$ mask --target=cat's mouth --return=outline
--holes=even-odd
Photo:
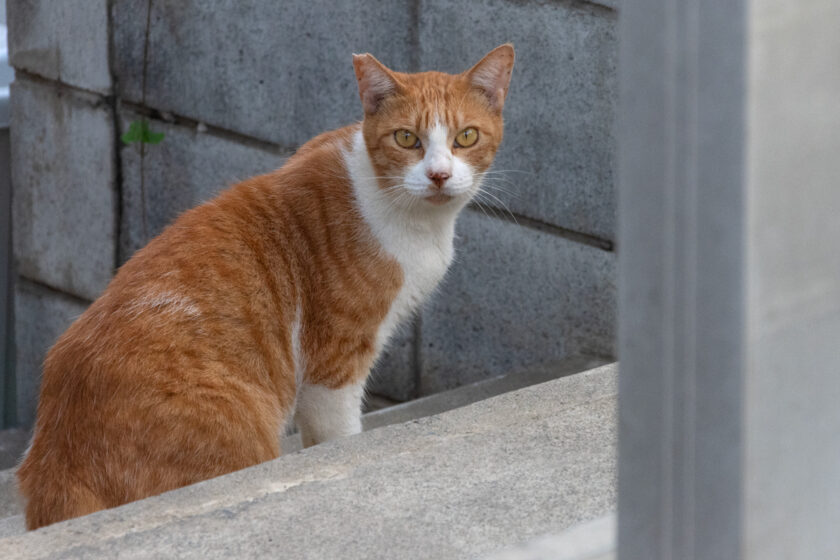
[[[425,200],[432,204],[437,206],[442,205],[450,201],[453,197],[450,195],[440,192],[425,197]]]

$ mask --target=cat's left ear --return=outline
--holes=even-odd
[[[515,55],[513,45],[508,42],[492,50],[465,74],[475,88],[481,90],[486,96],[492,109],[501,113],[510,82]]]
[[[398,90],[399,85],[393,73],[369,53],[359,55],[353,54],[353,64],[359,88],[359,92],[363,107],[366,114],[374,114],[384,99]]]

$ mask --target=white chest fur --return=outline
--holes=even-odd
[[[409,317],[435,289],[452,261],[455,219],[460,208],[424,208],[418,204],[408,207],[395,204],[393,199],[379,187],[361,132],[355,134],[352,149],[345,154],[345,159],[361,214],[384,250],[402,266],[404,282],[386,317],[380,326],[377,338],[377,354],[400,323]]]

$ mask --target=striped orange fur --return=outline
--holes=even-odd
[[[121,268],[100,298],[61,336],[46,357],[33,441],[18,473],[29,529],[137,500],[277,457],[284,424],[294,417],[307,445],[358,431],[363,382],[391,332],[435,289],[451,260],[455,216],[480,187],[480,174],[490,166],[502,136],[502,109],[513,63],[513,47],[503,44],[462,75],[393,73],[368,54],[353,58],[365,115],[364,122],[320,135],[303,146],[280,170],[237,184],[209,202],[183,214]],[[478,142],[469,148],[454,145],[455,134],[468,127],[478,130]],[[418,136],[418,147],[406,148],[395,143],[395,132],[404,128]]]

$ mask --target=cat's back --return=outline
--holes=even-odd
[[[301,229],[323,226],[325,214],[345,215],[346,227],[359,227],[354,222],[352,189],[341,154],[350,146],[357,124],[319,135],[306,143],[279,169],[244,180],[221,192],[218,196],[182,214],[121,267],[103,294],[83,316],[98,315],[99,321],[79,321],[81,328],[96,328],[107,316],[120,320],[122,311],[144,305],[180,301],[182,309],[190,309],[190,297],[197,298],[207,306],[219,308],[242,305],[266,289],[266,268],[276,273],[270,283],[281,292],[293,291],[293,286],[277,286],[278,278],[284,277],[291,281],[298,272]]]
[[[334,205],[341,206],[343,210],[352,203],[350,180],[344,165],[343,152],[351,147],[354,133],[360,128],[357,124],[320,134],[301,146],[279,169],[238,182],[212,199],[185,212],[145,247],[137,252],[120,271],[134,274],[141,269],[147,270],[152,261],[158,261],[161,266],[172,266],[169,256],[193,250],[191,258],[199,261],[217,246],[227,250],[230,246],[265,239],[273,242],[275,234],[281,234],[290,219],[305,219],[313,217],[316,203],[320,203],[326,212]],[[114,280],[120,281],[120,273]],[[204,251],[195,250],[200,246]]]

